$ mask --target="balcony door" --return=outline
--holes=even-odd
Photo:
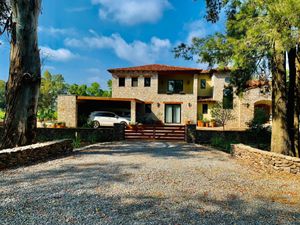
[[[168,124],[180,124],[181,122],[181,105],[177,104],[176,105],[172,104],[166,104],[165,107],[165,123]]]

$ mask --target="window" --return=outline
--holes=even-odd
[[[205,79],[201,79],[201,89],[206,89],[206,80]]]
[[[119,87],[125,87],[125,78],[119,78]]]
[[[181,122],[181,105],[175,105],[171,104],[169,105],[165,105],[165,123],[172,124],[180,124]]]
[[[151,78],[144,78],[144,87],[150,87],[151,85]]]
[[[168,82],[167,91],[171,93],[178,93],[183,92],[183,80],[169,80]]]
[[[226,109],[233,109],[233,89],[230,87],[226,88],[223,91],[223,108]]]
[[[145,113],[152,113],[152,105],[150,104],[145,104]]]
[[[202,107],[202,114],[208,114],[208,104],[203,104]]]
[[[132,78],[132,87],[138,87],[138,78]]]
[[[102,113],[102,116],[107,117],[116,117],[116,115],[112,113],[106,112],[108,113]]]

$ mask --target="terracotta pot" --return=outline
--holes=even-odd
[[[206,122],[205,125],[205,127],[209,127],[209,122]]]
[[[204,122],[200,120],[198,120],[197,123],[198,127],[204,127]]]
[[[216,127],[216,122],[215,121],[211,121],[210,124],[211,127]]]

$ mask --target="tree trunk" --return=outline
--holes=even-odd
[[[296,64],[297,71],[296,73],[296,77],[295,94],[296,98],[295,100],[296,104],[295,111],[295,117],[294,115],[295,121],[294,121],[295,123],[294,125],[295,129],[295,148],[296,156],[300,158],[300,137],[299,133],[300,133],[299,129],[300,129],[299,125],[300,125],[299,121],[300,113],[300,58],[299,45],[298,50]]]
[[[271,151],[282,154],[289,155],[291,154],[290,149],[290,145],[291,145],[286,124],[286,115],[287,111],[286,106],[286,64],[285,53],[275,53],[272,62],[272,134],[271,147]]]
[[[30,144],[34,142],[36,137],[36,118],[38,97],[41,77],[40,62],[37,33],[38,20],[41,4],[41,0],[11,0],[12,15],[13,25],[11,33],[10,67],[6,93],[6,115],[4,123],[4,133],[2,141],[1,148],[8,148]]]
[[[296,48],[297,47],[293,48],[288,52],[289,72],[288,94],[287,103],[287,126],[289,134],[289,139],[291,144],[290,146],[290,150],[294,157],[296,155],[295,148],[295,128],[294,124],[295,118],[294,119],[295,113],[295,96],[296,76]]]

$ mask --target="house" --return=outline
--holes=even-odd
[[[73,96],[59,96],[58,103],[58,120],[66,122],[68,126],[75,127],[79,124],[80,116],[84,114],[86,117],[91,111],[102,110],[108,110],[116,112],[126,112],[130,113],[132,123],[140,122],[149,123],[156,121],[160,121],[166,124],[182,124],[191,123],[196,124],[199,118],[211,120],[211,109],[216,102],[227,102],[229,107],[233,109],[236,116],[236,119],[228,123],[226,127],[242,129],[247,127],[247,122],[253,118],[255,108],[260,107],[270,112],[271,104],[271,96],[269,92],[264,90],[265,84],[254,84],[249,81],[248,88],[242,96],[235,95],[233,89],[229,87],[230,75],[230,70],[226,68],[222,69],[203,70],[198,68],[191,68],[154,64],[134,67],[110,69],[108,70],[112,75],[112,97],[108,98]]]

